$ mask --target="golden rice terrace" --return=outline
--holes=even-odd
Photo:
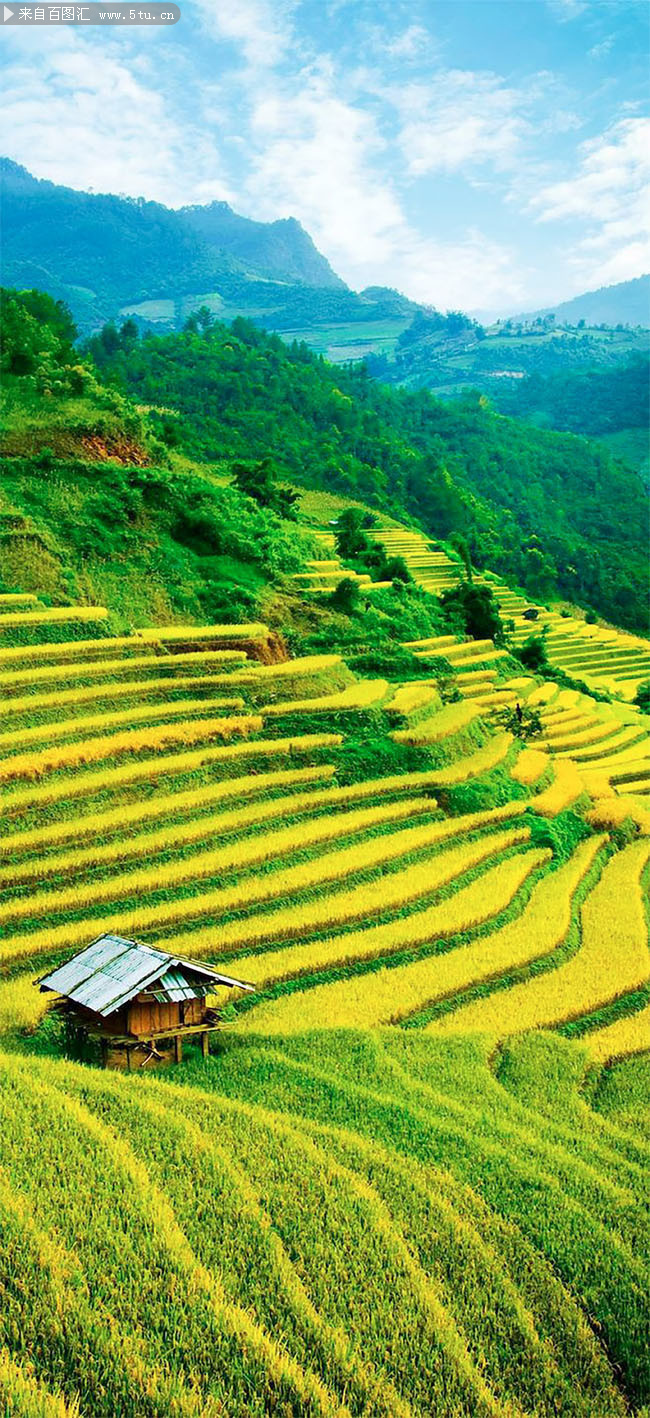
[[[116,638],[101,607],[49,609],[31,595],[0,596],[0,858],[0,1412],[9,1415],[246,1418],[267,1414],[453,1418],[623,1417],[648,1402],[644,1179],[648,1157],[640,1120],[650,1001],[645,901],[650,857],[650,721],[629,701],[646,672],[647,648],[565,621],[549,630],[555,659],[614,695],[609,703],[511,669],[507,651],[450,636],[411,643],[423,676],[399,683],[355,676],[338,653],[284,659],[263,624],[159,627]],[[211,1002],[222,1018],[208,1058],[189,1047],[184,1062],[152,1077],[147,1065],[120,1076],[73,1061],[44,996],[32,984],[106,931],[211,967],[256,989],[218,991]],[[430,589],[442,589],[457,574],[414,533],[383,533]],[[306,596],[325,591],[341,573],[324,536],[323,555],[301,578]],[[355,770],[355,745],[369,735],[380,746],[374,774]],[[504,611],[528,634],[524,611],[503,587]],[[516,708],[540,727],[526,740],[511,721]]]

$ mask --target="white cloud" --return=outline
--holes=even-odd
[[[269,219],[291,213],[298,217],[336,269],[354,288],[376,283],[395,285],[415,298],[446,307],[481,305],[521,299],[522,287],[512,253],[471,229],[454,241],[442,242],[422,235],[408,223],[395,183],[384,174],[385,140],[372,116],[358,105],[346,102],[337,92],[335,76],[325,64],[302,75],[302,87],[286,91],[279,87],[256,102],[251,123],[251,170],[246,182],[246,206],[252,215]]]
[[[556,17],[561,21],[569,21],[577,18],[588,9],[589,0],[548,0],[549,7]]]
[[[643,118],[635,117],[618,121],[604,134],[581,145],[578,171],[569,179],[547,185],[532,200],[530,206],[540,223],[563,222],[579,223],[582,232],[567,257],[582,279],[598,284],[627,279],[648,269],[650,257],[650,122]]]
[[[0,123],[5,134],[4,152],[37,175],[65,185],[148,198],[174,206],[201,194],[206,199],[227,194],[218,153],[210,133],[196,129],[175,115],[170,101],[157,82],[155,68],[146,57],[128,54],[118,42],[100,46],[69,30],[37,53],[37,61],[20,45],[14,50],[15,58],[7,69],[0,108]]]
[[[389,183],[373,170],[373,163],[383,144],[371,116],[337,95],[335,81],[323,64],[303,75],[301,87],[284,90],[279,86],[256,101],[251,118],[251,138],[254,146],[246,190],[258,214],[265,217],[294,213],[330,254],[348,257],[363,249],[369,264],[384,257],[388,233],[401,218],[401,209]]]
[[[587,51],[589,59],[598,60],[607,56],[611,50],[615,42],[615,35],[609,35],[602,40]]]
[[[298,0],[192,0],[194,7],[199,10],[204,26],[214,38],[234,44],[241,52],[247,64],[254,69],[274,68],[284,56],[291,42],[291,16]]]
[[[545,222],[577,217],[601,225],[618,218],[643,194],[650,171],[650,124],[644,118],[628,118],[615,123],[604,135],[581,144],[581,162],[578,172],[567,180],[545,186],[530,204],[539,214],[538,220]]]
[[[401,59],[408,62],[416,59],[426,50],[430,48],[432,41],[431,33],[421,25],[413,24],[392,40],[385,43],[385,51],[392,58]]]
[[[506,86],[497,75],[470,71],[452,70],[435,72],[431,82],[408,85],[394,97],[403,121],[399,140],[409,173],[414,176],[438,172],[471,171],[489,164],[497,170],[507,169],[517,159],[527,127],[525,111],[529,99],[518,90]]]

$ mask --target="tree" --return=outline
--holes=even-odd
[[[403,557],[399,556],[394,556],[386,560],[380,579],[407,584],[412,582],[412,578],[405,561]]]
[[[122,325],[120,333],[121,344],[125,351],[131,350],[138,341],[138,328],[136,323],[132,318],[128,318]]]
[[[352,559],[370,550],[370,542],[364,531],[364,513],[359,509],[350,507],[345,509],[339,516],[335,530],[337,554],[344,559]]]
[[[346,615],[352,615],[360,609],[360,593],[358,581],[350,577],[344,577],[337,585],[330,598],[333,608]]]
[[[638,686],[634,702],[641,709],[643,713],[650,714],[650,678]]]
[[[466,538],[461,533],[454,533],[450,539],[450,543],[462,558],[465,568],[468,582],[473,583],[473,573],[469,548]]]
[[[530,635],[517,650],[518,657],[525,667],[536,673],[544,672],[548,667],[546,648],[543,637],[539,635]]]
[[[475,639],[492,639],[498,644],[504,644],[504,630],[492,589],[489,586],[463,582],[444,593],[441,599],[441,603],[452,622],[460,622],[466,634]]]
[[[292,489],[280,486],[276,483],[276,471],[269,457],[257,462],[248,463],[236,462],[231,465],[233,481],[238,490],[255,501],[261,506],[268,508],[282,518],[296,520],[296,505],[299,500],[298,494]]]

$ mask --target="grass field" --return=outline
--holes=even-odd
[[[413,678],[357,677],[337,652],[262,663],[268,638],[264,625],[162,627],[130,637],[104,636],[73,606],[54,618],[28,598],[0,605],[0,683],[6,707],[0,742],[0,1413],[8,1418],[286,1418],[552,1418],[625,1418],[650,1403],[647,1356],[646,1115],[650,995],[646,915],[650,822],[650,722],[619,695],[610,704],[514,670],[506,650],[449,635],[413,643]],[[223,1021],[207,1060],[190,1044],[178,1068],[121,1075],[75,1062],[34,977],[109,929],[222,965],[256,986],[253,994],[222,993]],[[386,525],[381,537],[433,589],[460,575],[452,558],[414,533]],[[613,633],[596,648],[612,683],[646,652]],[[557,652],[583,669],[593,627],[565,630]],[[539,713],[539,732],[524,741],[511,717],[517,702]],[[326,543],[317,576],[339,575]]]

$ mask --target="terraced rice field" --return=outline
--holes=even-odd
[[[331,1017],[334,989],[344,1000],[345,1023],[368,1023],[367,971],[380,969],[395,980],[409,968],[425,1003],[439,953],[475,938],[478,950],[491,920],[497,932],[516,928],[540,868],[565,869],[531,839],[527,800],[541,822],[576,806],[600,820],[614,801],[644,829],[643,789],[650,769],[650,735],[638,712],[544,685],[527,676],[501,678],[485,661],[495,650],[491,642],[460,642],[451,636],[410,646],[423,661],[423,679],[396,687],[385,680],[354,680],[338,655],[264,664],[264,626],[164,627],[129,637],[67,638],[66,627],[83,621],[72,609],[57,620],[59,641],[42,641],[29,600],[21,608],[33,642],[3,646],[0,672],[8,713],[0,740],[0,785],[3,801],[0,923],[4,969],[71,951],[107,928],[149,939],[172,939],[179,951],[244,962],[258,993],[239,1004],[243,1029],[264,1018],[275,1032],[288,1019]],[[387,739],[422,758],[420,770],[339,786],[336,755],[365,714],[379,715]],[[523,752],[497,722],[500,709],[531,700],[542,713],[542,735]],[[448,796],[498,774],[510,785],[503,808],[460,812]],[[448,661],[460,698],[443,705],[436,680],[426,681],[426,664],[440,653]],[[410,993],[408,1014],[418,1015],[418,1001]]]
[[[650,1399],[645,1353],[647,1274],[642,1254],[644,1145],[637,1125],[638,1097],[619,1072],[643,1066],[650,998],[644,894],[649,880],[650,732],[637,710],[515,675],[492,645],[449,638],[413,645],[423,676],[404,684],[355,677],[336,653],[274,663],[265,627],[167,627],[128,638],[86,634],[78,613],[43,621],[28,599],[0,614],[19,622],[0,647],[0,688],[6,709],[0,739],[0,1411],[10,1418],[253,1418],[335,1414],[337,1418],[624,1418]],[[167,1074],[118,1076],[67,1060],[34,977],[108,929],[221,964],[257,988],[229,1005],[212,1059],[193,1057]],[[517,702],[540,711],[541,734],[524,746],[504,719]],[[354,773],[354,748],[371,732],[378,746],[374,775]],[[426,666],[439,655],[451,669],[439,681]]]
[[[51,1060],[3,1053],[0,1063],[0,1105],[4,1165],[0,1392],[7,1413],[31,1414],[102,1413],[173,1415],[360,1415],[494,1418],[559,1413],[574,1418],[624,1418],[619,1374],[632,1395],[642,1390],[642,1264],[630,1251],[642,1200],[633,1143],[623,1146],[611,1182],[606,1175],[610,1121],[585,1108],[564,1045],[510,1053],[504,1087],[497,1087],[484,1053],[472,1041],[450,1044],[389,1031],[384,1035],[331,1032],[291,1040],[250,1038],[195,1075],[185,1068],[165,1082],[119,1077]],[[561,1121],[551,1111],[558,1076],[566,1091]],[[586,1321],[583,1306],[597,1319],[606,1352]],[[35,1168],[29,1142],[36,1132],[41,1142]],[[534,1104],[527,1093],[534,1067],[538,1085]]]
[[[607,690],[622,700],[633,701],[639,684],[650,676],[650,653],[648,642],[639,637],[614,629],[591,625],[574,617],[546,609],[495,581],[493,588],[504,620],[515,625],[510,639],[515,646],[523,643],[530,635],[543,633],[548,659],[553,666],[564,670],[574,678],[582,681],[590,688]]]

